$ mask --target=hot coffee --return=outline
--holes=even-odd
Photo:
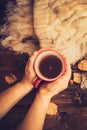
[[[42,75],[47,78],[50,79],[57,77],[61,72],[62,70],[62,62],[61,61],[57,56],[53,55],[47,55],[49,56],[45,56],[44,59],[43,57],[39,64],[39,70]]]

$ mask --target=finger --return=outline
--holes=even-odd
[[[28,64],[29,66],[33,66],[34,62],[35,59],[38,53],[36,50],[29,59]]]

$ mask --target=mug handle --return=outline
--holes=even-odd
[[[37,76],[33,84],[34,86],[34,88],[38,88],[38,85],[41,83],[42,79],[38,77]]]

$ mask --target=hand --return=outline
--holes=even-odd
[[[63,76],[62,76],[55,81],[48,83],[44,83],[40,88],[39,93],[38,91],[39,96],[44,97],[46,97],[46,101],[48,99],[50,99],[55,95],[59,93],[68,87],[69,80],[71,76],[71,69],[70,65],[65,57],[67,67],[65,68],[67,68],[66,71]]]
[[[21,83],[28,86],[29,87],[30,85],[33,90],[33,82],[36,75],[36,74],[33,68],[34,61],[37,54],[37,52],[34,52],[32,56],[29,58],[25,68],[25,73],[23,78],[21,82],[23,82]]]

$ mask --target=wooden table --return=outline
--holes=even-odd
[[[81,90],[79,85],[74,83],[73,85],[69,85],[68,89],[57,95],[51,101],[58,105],[58,111],[57,115],[53,116],[46,115],[46,118],[44,126],[44,130],[82,130],[87,130],[87,92]],[[17,77],[17,82],[20,81],[24,73],[24,69],[29,55],[25,54],[18,55],[13,52],[6,50],[0,47],[1,48],[0,51],[0,92],[4,91],[5,90],[11,86],[12,85],[7,84],[4,79],[5,75],[12,73],[14,73]],[[0,122],[0,130],[15,130],[16,128],[23,119],[32,103],[33,100],[36,92],[36,90],[33,90],[31,93],[26,96],[15,106],[11,109],[8,113]]]

